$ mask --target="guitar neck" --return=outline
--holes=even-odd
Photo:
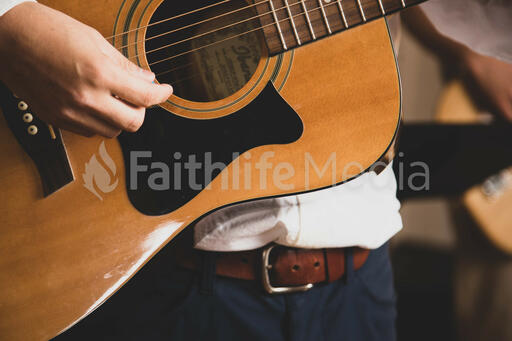
[[[415,5],[426,0],[256,0],[256,7],[269,51],[270,55],[282,53],[320,39],[385,16]]]

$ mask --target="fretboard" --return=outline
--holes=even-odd
[[[287,51],[322,38],[385,16],[420,3],[426,0],[255,0],[257,10],[264,33],[270,55],[273,55]]]

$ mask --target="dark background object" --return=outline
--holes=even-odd
[[[394,163],[395,176],[401,176],[404,184],[407,184],[407,180],[414,172],[418,172],[418,168],[411,167],[411,163],[419,161],[427,164],[430,171],[430,189],[426,191],[415,191],[407,186],[399,189],[398,196],[400,200],[419,197],[446,196],[452,197],[461,194],[472,186],[481,183],[488,177],[512,165],[512,125],[499,123],[488,125],[442,125],[430,124],[404,124],[399,137],[397,158]],[[400,163],[403,168],[402,174],[400,174]]]

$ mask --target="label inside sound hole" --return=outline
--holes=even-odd
[[[246,24],[240,24],[234,29],[226,29],[195,41],[191,44],[193,49],[198,48],[197,52],[191,55],[191,61],[194,66],[192,72],[197,74],[191,76],[195,79],[193,83],[196,89],[202,92],[203,99],[211,101],[226,98],[242,88],[250,79],[254,73],[260,60],[261,54],[261,43],[257,33],[242,34],[254,28]],[[201,46],[213,44],[207,48],[200,48]],[[229,38],[236,35],[240,35],[234,38]]]
[[[242,88],[252,77],[259,63],[261,56],[261,43],[258,33],[253,31],[255,26],[246,23],[241,23],[232,28],[223,29],[194,40],[190,44],[192,49],[197,51],[190,54],[189,63],[191,63],[189,79],[185,84],[178,85],[186,99],[201,101],[211,101],[223,99],[233,94]]]
[[[259,18],[254,10],[253,6],[248,6],[246,0],[232,0],[228,2],[222,2],[205,10],[196,10],[212,4],[210,0],[190,0],[185,2],[163,1],[153,15],[146,33],[146,55],[151,68],[160,82],[172,84],[176,96],[192,101],[207,102],[219,100],[229,97],[244,87],[254,74],[261,59],[262,49],[266,48],[260,26]],[[167,18],[178,18],[171,21]]]

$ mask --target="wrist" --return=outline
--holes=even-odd
[[[457,59],[461,74],[464,75],[473,74],[478,72],[478,68],[481,60],[481,55],[466,47],[466,48],[458,53]]]
[[[19,50],[19,47],[26,44],[30,45],[30,42],[24,42],[23,35],[26,32],[30,31],[30,27],[25,24],[26,22],[30,22],[35,7],[40,5],[34,1],[24,1],[12,7],[4,14],[0,16],[0,54],[2,61],[2,66],[0,66],[0,81],[6,82],[4,78],[6,69],[12,67],[13,56],[17,53],[13,52]]]
[[[446,70],[453,75],[457,75],[461,76],[468,73],[471,66],[472,62],[475,58],[475,52],[466,46],[447,38],[439,45],[441,50],[437,54],[440,58],[445,67],[450,68]]]

